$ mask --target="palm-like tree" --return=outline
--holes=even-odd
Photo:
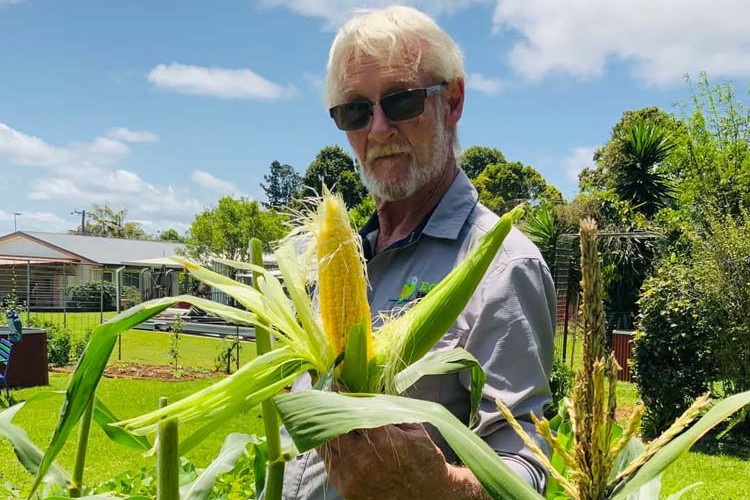
[[[631,202],[634,208],[650,218],[660,209],[666,206],[673,197],[673,190],[667,177],[655,170],[656,166],[665,160],[676,146],[670,134],[658,125],[641,120],[636,120],[624,130],[624,154],[625,158],[617,170],[615,190],[621,199]]]

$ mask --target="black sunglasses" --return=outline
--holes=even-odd
[[[410,119],[418,116],[424,112],[424,104],[427,97],[438,93],[449,83],[445,81],[425,88],[411,89],[396,92],[383,97],[377,100],[362,100],[341,104],[330,108],[329,112],[339,129],[346,131],[359,130],[369,125],[372,116],[375,103],[379,103],[386,117],[391,121],[401,121]]]

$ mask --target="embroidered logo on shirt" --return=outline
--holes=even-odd
[[[395,305],[402,305],[412,300],[423,297],[436,286],[436,284],[428,281],[420,281],[417,276],[412,276],[402,287],[399,298],[395,301]]]

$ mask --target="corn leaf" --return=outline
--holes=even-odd
[[[734,413],[750,403],[750,391],[748,391],[727,397],[712,407],[701,419],[696,422],[687,430],[667,444],[639,468],[635,474],[616,487],[614,500],[621,500],[627,498],[632,493],[658,476],[673,462],[707,432]]]
[[[141,451],[148,451],[151,447],[147,438],[143,436],[135,436],[125,432],[121,429],[109,425],[120,420],[99,398],[96,398],[94,407],[93,416],[94,420],[111,440],[119,444]]]
[[[245,411],[271,397],[289,385],[298,376],[312,367],[307,361],[299,359],[289,347],[283,346],[250,361],[229,377],[221,380],[181,400],[149,413],[117,423],[116,425],[136,434],[141,435],[155,432],[158,422],[164,418],[177,418],[182,424],[197,420],[204,423],[204,428],[215,427],[216,422]]]
[[[313,316],[313,307],[306,286],[306,282],[304,274],[300,268],[294,246],[290,243],[285,243],[277,249],[276,253],[278,265],[284,280],[284,284],[296,308],[297,314],[302,325],[310,337],[310,341],[314,343],[315,349],[322,353],[329,351],[328,356],[332,356],[332,351],[326,336],[320,325]]]
[[[476,421],[479,402],[482,396],[482,390],[486,380],[486,376],[479,363],[474,356],[462,348],[456,348],[448,350],[432,351],[420,360],[412,364],[397,374],[394,380],[396,391],[401,394],[425,375],[438,375],[457,372],[465,370],[471,370],[471,405],[470,428],[474,425]]]
[[[493,499],[536,500],[544,499],[508,468],[493,450],[442,406],[432,402],[387,395],[359,394],[346,395],[312,390],[276,396],[274,402],[290,434],[299,450],[303,452],[321,445],[338,436],[356,429],[381,427],[390,424],[428,422],[438,429],[448,444],[457,454],[466,466],[470,468]]]
[[[214,485],[217,475],[231,471],[236,464],[238,459],[246,452],[246,448],[248,444],[260,442],[257,436],[238,433],[232,433],[227,435],[217,456],[195,480],[188,484],[181,486],[180,491],[180,500],[203,500],[207,499]]]
[[[0,436],[9,440],[12,446],[18,460],[31,474],[38,474],[40,465],[42,461],[43,453],[32,441],[25,430],[21,427],[16,425],[11,422],[16,413],[23,408],[26,403],[34,399],[44,399],[47,395],[48,391],[34,395],[42,397],[32,397],[28,400],[12,406],[0,412]],[[66,488],[70,477],[69,473],[53,462],[44,475],[44,480]]]
[[[191,275],[211,286],[231,296],[239,303],[265,321],[285,332],[296,325],[296,321],[292,321],[293,325],[289,325],[293,311],[290,311],[291,303],[284,298],[278,306],[273,302],[268,301],[264,295],[251,286],[236,281],[228,277],[200,266],[186,259],[174,257],[172,259],[181,264],[189,271]]]
[[[694,488],[703,484],[705,484],[702,482],[698,482],[691,484],[683,488],[677,492],[669,496],[666,500],[677,500],[679,499],[686,493],[690,490]]]
[[[61,450],[74,426],[83,414],[88,403],[93,396],[110,356],[118,335],[151,318],[178,302],[187,302],[230,321],[252,324],[254,316],[250,313],[192,296],[182,295],[182,296],[162,298],[146,302],[129,309],[100,325],[93,332],[91,338],[72,375],[62,405],[60,416],[52,438],[44,454],[35,481],[32,486],[30,496],[34,493],[57,455]]]

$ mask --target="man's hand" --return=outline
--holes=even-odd
[[[341,436],[318,449],[319,455],[325,460],[330,482],[343,498],[350,500],[428,500],[469,498],[486,499],[480,484],[469,470],[448,465],[441,450],[435,445],[422,425],[414,424],[401,424],[366,430],[357,430]]]

